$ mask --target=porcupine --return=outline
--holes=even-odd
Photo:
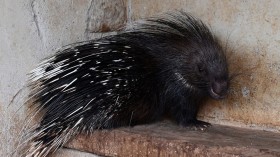
[[[227,60],[223,49],[216,38],[202,21],[184,12],[175,13],[169,13],[157,18],[150,18],[131,29],[126,30],[116,35],[108,36],[72,46],[58,52],[44,61],[35,69],[30,74],[31,97],[43,116],[38,126],[31,134],[26,156],[45,156],[59,148],[75,135],[84,132],[92,132],[97,129],[107,129],[153,122],[159,120],[164,113],[169,113],[180,126],[187,126],[208,127],[209,123],[197,120],[196,116],[201,102],[209,96],[215,99],[225,98],[229,84]]]

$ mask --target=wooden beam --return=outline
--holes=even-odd
[[[130,128],[122,128],[110,130],[105,130],[97,131],[90,135],[80,135],[70,142],[66,147],[105,156],[123,156],[127,157],[142,156],[156,157],[179,156],[185,157],[200,156],[206,157],[207,156],[219,156],[223,157],[232,156],[252,156],[256,157],[265,156],[280,156],[280,134],[270,132],[230,127],[226,126],[214,125],[205,131],[197,131],[181,127],[166,121],[149,125],[143,125]]]

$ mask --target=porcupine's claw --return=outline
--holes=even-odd
[[[181,126],[187,127],[185,128],[192,130],[196,130],[194,131],[199,130],[203,131],[205,130],[209,127],[211,127],[211,124],[210,123],[198,120],[192,120],[190,121],[186,124]]]

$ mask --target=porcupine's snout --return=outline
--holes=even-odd
[[[215,99],[221,99],[225,98],[226,94],[227,96],[228,86],[228,81],[223,79],[224,80],[219,80],[215,79],[212,83],[210,88],[209,90],[210,96],[214,98]]]

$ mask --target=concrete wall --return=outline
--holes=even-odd
[[[207,23],[224,44],[227,43],[230,50],[229,56],[232,73],[243,73],[233,80],[230,95],[225,101],[208,101],[200,112],[200,118],[214,123],[247,127],[269,130],[279,131],[280,127],[280,47],[280,0],[255,1],[178,0],[121,0],[115,1],[103,0],[104,4],[98,0],[46,0],[28,0],[24,1],[10,0],[1,0],[0,5],[0,35],[1,39],[0,46],[0,127],[0,156],[7,156],[14,148],[14,144],[19,137],[20,130],[24,122],[25,108],[20,108],[23,102],[23,98],[26,93],[26,87],[16,98],[12,104],[8,105],[13,97],[25,84],[27,78],[26,74],[43,58],[54,52],[55,49],[67,44],[97,37],[102,35],[97,31],[114,31],[127,23],[142,18],[169,11],[182,9],[200,18]],[[102,21],[103,15],[112,20]],[[101,23],[95,23],[95,19]]]

